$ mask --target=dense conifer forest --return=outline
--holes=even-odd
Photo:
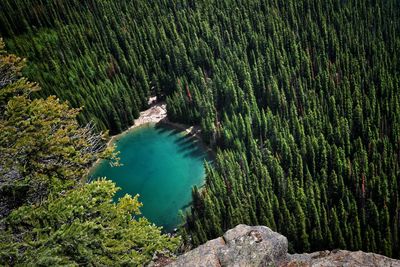
[[[35,96],[56,95],[76,108],[83,107],[79,120],[82,125],[92,121],[98,129],[118,133],[127,128],[145,107],[150,94],[166,99],[169,118],[174,121],[201,126],[204,140],[216,150],[214,166],[207,166],[206,185],[202,188],[193,190],[193,207],[182,230],[183,237],[197,245],[220,235],[226,230],[240,223],[268,226],[286,236],[290,242],[290,250],[298,252],[337,248],[377,252],[392,257],[400,258],[400,92],[400,2],[396,0],[287,0],[283,1],[239,0],[162,0],[158,1],[80,0],[1,0],[0,5],[0,31],[10,51],[28,58],[29,62],[24,74],[31,80],[39,82],[42,88]]]
[[[54,96],[32,99],[31,95],[39,89],[37,84],[29,81],[21,75],[26,63],[24,59],[5,51],[3,42],[0,37],[0,266],[136,266],[148,263],[158,250],[168,255],[176,250],[181,239],[161,233],[161,229],[144,218],[138,218],[142,204],[138,201],[138,197],[126,195],[114,203],[113,197],[119,189],[110,181],[104,179],[88,182],[87,175],[88,169],[96,159],[103,158],[110,160],[114,164],[119,164],[119,159],[113,147],[105,147],[105,135],[94,131],[93,123],[80,127],[76,119],[80,110],[71,108]]]

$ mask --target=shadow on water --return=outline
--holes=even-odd
[[[154,128],[155,128],[158,133],[162,133],[169,132],[173,129],[170,129],[166,127],[163,125],[159,124],[155,124]]]
[[[184,211],[192,206],[193,202],[194,201],[190,201],[190,202],[185,205],[184,204],[181,208],[180,206],[180,210]]]
[[[177,135],[181,135],[173,141],[178,145],[179,149],[178,148],[178,153],[182,153],[184,157],[199,158],[209,158],[208,154],[205,150],[201,141],[196,137],[185,133],[171,126],[163,124],[155,124],[155,128],[158,133],[168,133],[168,136]]]
[[[207,155],[206,151],[203,150],[201,146],[201,142],[198,140],[188,139],[190,140],[186,140],[180,143],[177,143],[178,147],[179,147],[178,152],[179,153],[183,154],[184,157],[199,158],[205,158],[208,156]]]
[[[173,142],[175,143],[180,147],[186,147],[191,145],[194,144],[195,146],[200,148],[203,147],[203,144],[201,140],[200,140],[196,137],[188,135],[184,135],[186,136],[180,137],[176,140]]]
[[[179,149],[178,151],[182,153],[183,152],[197,148],[198,150],[200,147],[200,142],[198,140],[194,141],[190,141],[190,139],[188,142],[176,143],[176,144]]]
[[[173,141],[176,143],[188,142],[192,140],[197,140],[199,139],[194,136],[190,134],[184,133],[186,132],[180,132],[184,134],[182,134],[175,140]]]
[[[193,150],[184,154],[184,157],[199,158],[206,158],[207,156],[207,154],[203,151],[202,151],[199,149],[193,149]]]
[[[183,132],[179,130],[169,126],[165,124],[157,124],[156,123],[155,128],[158,133],[168,133],[168,136],[172,136],[180,133]]]
[[[139,193],[143,196],[150,194],[166,200],[161,204],[156,206],[152,205],[151,199],[146,200],[143,197],[144,204],[143,215],[158,225],[164,227],[163,232],[173,232],[176,227],[185,223],[179,212],[180,209],[185,213],[189,211],[192,204],[191,189],[193,185],[203,186],[204,182],[205,170],[200,168],[199,165],[205,162],[212,162],[214,158],[206,144],[198,136],[194,136],[176,128],[170,125],[160,124],[148,124],[150,129],[137,132],[138,128],[128,133],[140,133],[136,135],[123,135],[118,137],[116,144],[121,144],[121,162],[128,161],[124,165],[113,170],[103,161],[99,163],[97,171],[91,173],[91,179],[93,180],[100,176],[107,176],[118,184],[122,189],[114,197],[114,201],[116,201],[130,191]],[[175,160],[184,164],[183,171],[169,174],[162,171],[164,165],[169,165],[162,163],[158,165],[157,158],[149,164],[146,157],[143,164],[136,161],[136,155],[140,158],[142,149],[149,155],[149,160],[160,151],[166,151],[175,155],[171,155],[171,160]],[[153,142],[154,139],[154,146],[149,146],[143,147],[143,143],[148,142]],[[138,138],[136,142],[129,142],[130,139],[123,140],[125,137],[130,138]],[[130,159],[135,159],[136,165],[128,163]],[[185,179],[188,173],[191,176],[190,181]],[[185,182],[180,183],[180,179],[181,175]],[[170,183],[164,188],[163,183]],[[170,195],[162,195],[167,191]],[[171,182],[176,183],[171,185]]]

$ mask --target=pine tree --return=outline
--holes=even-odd
[[[169,250],[174,252],[179,242],[179,238],[174,238],[161,234],[161,229],[156,227],[144,218],[136,218],[140,213],[139,209],[142,205],[138,200],[138,196],[133,197],[126,195],[115,204],[112,200],[117,189],[114,183],[106,180],[98,180],[49,199],[38,206],[24,206],[11,213],[7,219],[0,240],[0,263],[20,265],[32,264],[39,265],[77,265],[81,264],[88,265],[141,265],[149,262],[156,251]]]

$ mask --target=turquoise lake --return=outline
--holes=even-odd
[[[141,210],[143,215],[158,226],[163,226],[165,231],[171,231],[182,222],[178,212],[189,207],[192,201],[191,190],[194,185],[202,186],[204,182],[205,171],[204,166],[204,161],[209,160],[209,156],[199,140],[167,126],[161,126],[153,124],[148,124],[119,135],[114,142],[117,148],[122,166],[118,167],[111,167],[107,161],[102,161],[93,168],[90,175],[91,179],[95,179],[99,177],[106,177],[114,181],[121,189],[116,196],[116,200],[127,193],[133,195],[140,194],[139,200],[144,204]]]

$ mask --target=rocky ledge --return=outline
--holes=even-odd
[[[286,237],[275,232],[264,226],[255,226],[239,225],[234,228],[226,232],[223,236],[208,242],[180,256],[173,262],[169,262],[169,266],[173,267],[202,266],[206,267],[221,266],[283,266],[293,267],[298,266],[361,266],[365,267],[372,266],[385,266],[400,267],[400,260],[396,260],[380,255],[372,253],[366,253],[361,251],[353,252],[343,250],[325,251],[316,252],[308,254],[287,254],[288,242]]]

